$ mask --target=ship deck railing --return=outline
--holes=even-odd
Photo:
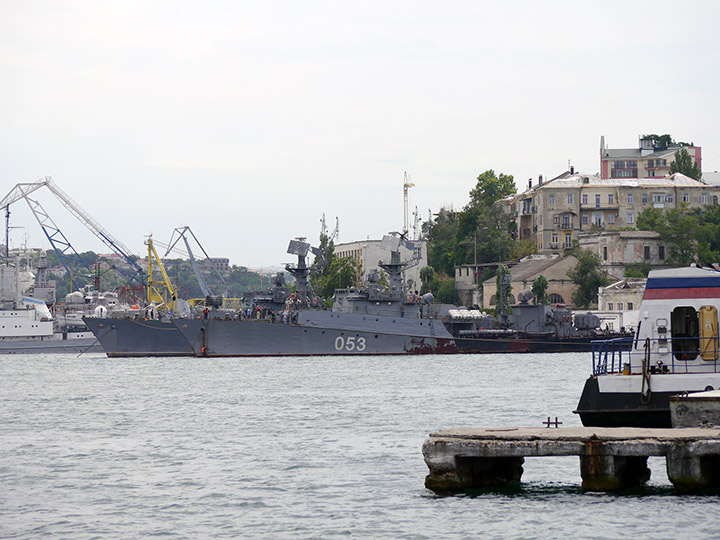
[[[626,337],[592,341],[593,376],[601,375],[625,373],[645,364],[645,370],[651,373],[704,373],[720,371],[720,339],[716,337],[701,337],[678,337],[663,339],[651,339],[639,340],[635,337]],[[700,357],[701,363],[695,362]]]

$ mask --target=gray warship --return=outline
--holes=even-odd
[[[173,323],[184,337],[196,356],[211,357],[246,356],[288,356],[372,354],[445,354],[458,352],[453,337],[439,318],[431,294],[420,297],[408,297],[403,290],[402,270],[412,262],[401,262],[399,248],[401,238],[387,235],[382,242],[390,251],[390,261],[379,265],[388,273],[388,283],[383,285],[375,272],[364,287],[335,290],[332,310],[316,309],[317,299],[311,293],[308,282],[309,269],[305,259],[311,247],[304,241],[291,241],[288,252],[298,256],[297,266],[287,268],[296,277],[296,292],[277,321],[218,318],[210,316],[206,319],[174,319]]]
[[[387,283],[382,283],[377,272],[373,272],[364,286],[335,290],[332,309],[322,309],[308,282],[309,271],[306,258],[311,248],[307,242],[296,240],[290,242],[288,252],[297,256],[298,262],[285,268],[296,278],[296,293],[286,294],[285,285],[275,280],[276,294],[252,296],[249,302],[262,310],[251,310],[251,317],[239,317],[234,313],[213,310],[200,318],[175,318],[162,321],[147,319],[86,319],[86,324],[95,334],[108,356],[189,356],[208,357],[348,355],[569,352],[592,351],[592,341],[608,335],[599,331],[599,319],[591,314],[573,314],[568,308],[530,304],[532,296],[529,292],[520,293],[510,316],[494,317],[480,311],[444,304],[436,304],[432,294],[419,295],[404,291],[402,270],[416,261],[401,261],[399,247],[403,239],[396,236],[385,236],[383,245],[390,254],[390,262],[378,264],[388,275]]]

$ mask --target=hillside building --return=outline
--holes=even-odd
[[[383,249],[382,240],[366,240],[342,243],[334,245],[334,255],[338,257],[349,257],[358,262],[360,270],[359,282],[367,280],[368,273],[379,268],[378,264],[381,260],[386,263],[390,262],[390,251]],[[420,270],[427,265],[427,242],[423,240],[414,240],[415,253],[404,245],[400,244],[400,260],[403,262],[412,260],[416,254],[419,258],[417,264],[407,267],[403,272],[403,280],[408,289],[412,291],[421,289]]]
[[[603,135],[600,142],[601,171],[599,176],[603,179],[616,178],[644,178],[663,177],[670,174],[670,164],[674,161],[675,153],[684,148],[702,171],[701,147],[679,143],[668,144],[660,141],[652,136],[640,136],[638,148],[612,149],[607,148]]]

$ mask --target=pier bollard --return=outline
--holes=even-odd
[[[600,441],[594,434],[585,445],[580,458],[582,488],[589,491],[617,491],[644,484],[649,480],[651,472],[647,465],[648,456],[620,456],[611,452],[608,444]]]
[[[692,444],[676,444],[666,454],[666,464],[668,477],[676,490],[683,492],[690,492],[710,488],[720,488],[720,454],[709,454],[699,455]]]

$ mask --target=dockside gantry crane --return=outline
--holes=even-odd
[[[22,199],[26,201],[68,274],[71,278],[73,290],[79,289],[74,277],[77,273],[77,269],[82,267],[89,268],[72,245],[39,202],[29,196],[42,188],[47,188],[74,217],[78,220],[115,253],[123,258],[135,272],[130,276],[126,276],[128,283],[135,281],[142,283],[144,279],[144,272],[128,248],[103,227],[54,183],[51,177],[47,176],[42,180],[32,183],[18,183],[0,202],[0,208],[5,208],[7,221],[10,215],[9,206]],[[6,229],[10,227],[7,223]]]

